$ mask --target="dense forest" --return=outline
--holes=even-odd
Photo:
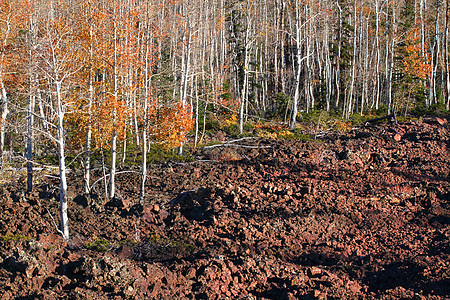
[[[0,78],[1,102],[0,143],[2,166],[18,155],[28,171],[27,190],[33,189],[33,168],[45,162],[34,159],[53,153],[59,164],[62,234],[68,239],[66,164],[67,151],[82,161],[86,193],[90,191],[93,152],[102,159],[105,194],[112,199],[115,195],[115,178],[118,160],[125,161],[128,148],[133,147],[145,154],[154,143],[166,149],[177,148],[181,155],[187,132],[191,132],[193,144],[198,145],[209,114],[227,114],[227,122],[235,122],[237,134],[243,134],[245,125],[258,120],[275,119],[285,123],[294,131],[301,112],[326,111],[347,119],[356,114],[364,115],[376,112],[406,114],[414,110],[440,109],[449,111],[450,91],[448,40],[449,30],[449,2],[437,0],[374,0],[368,1],[332,0],[277,0],[273,1],[233,0],[188,1],[184,0],[51,0],[0,0]],[[140,200],[144,201],[147,155],[142,155],[142,178]]]

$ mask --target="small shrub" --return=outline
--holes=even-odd
[[[216,115],[212,113],[208,112],[206,116],[205,123],[205,129],[208,130],[216,131],[220,130],[221,126],[220,127],[220,122]]]
[[[416,103],[412,112],[413,114],[418,116],[431,115],[439,115],[437,116],[449,115],[449,111],[447,111],[444,102],[442,102],[434,103],[428,107],[423,103],[425,102],[416,102]]]
[[[96,238],[94,241],[86,243],[86,249],[87,249],[99,252],[104,252],[108,251],[110,246],[110,242],[106,240]]]
[[[254,130],[254,125],[251,123],[248,122],[244,124],[243,128],[245,132],[250,132]]]
[[[263,138],[276,139],[278,136],[276,132],[270,132],[266,130],[260,130],[257,132],[257,136]]]
[[[307,134],[303,134],[297,131],[294,131],[292,135],[288,135],[283,137],[284,139],[289,140],[294,140],[307,141],[311,141],[315,139],[311,136]]]
[[[388,110],[388,106],[385,104],[381,104],[383,105],[379,105],[379,108],[375,110],[375,114],[378,116],[383,116],[387,115]]]
[[[237,123],[227,126],[223,126],[221,127],[222,131],[223,131],[228,135],[233,136],[237,136],[239,132],[239,125]]]
[[[30,240],[33,238],[26,236],[25,236],[18,234],[6,234],[8,235],[0,236],[0,241],[8,242],[11,241],[25,241]]]
[[[350,125],[358,125],[363,124],[369,120],[375,118],[376,118],[376,116],[370,115],[361,115],[360,113],[356,113],[352,115],[351,115],[349,119],[350,123]]]

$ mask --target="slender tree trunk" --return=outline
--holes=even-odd
[[[241,91],[240,103],[239,112],[239,134],[242,134],[244,130],[244,112],[248,99],[248,84],[249,78],[248,74],[249,62],[249,50],[250,46],[249,42],[250,28],[250,23],[249,12],[247,12],[246,23],[245,35],[244,44],[244,51],[243,74],[243,83]],[[248,1],[247,4],[248,7]]]
[[[280,7],[281,5],[280,16],[281,22],[280,29],[282,29],[280,43],[281,41],[280,48],[280,56],[281,62],[280,60],[281,78],[281,92],[286,95],[286,68],[287,70],[286,62],[286,58],[285,39],[285,35],[282,30],[285,30],[285,5],[286,5],[284,0],[281,0]]]
[[[345,116],[347,120],[353,112],[354,90],[355,90],[354,85],[355,87],[356,73],[356,62],[357,54],[356,56],[357,48],[357,27],[356,22],[357,24],[356,17],[357,13],[356,2],[354,4],[354,21],[353,28],[354,26],[353,45],[352,66],[350,89],[348,98],[347,103],[347,108],[345,111]]]
[[[188,79],[190,71],[191,55],[191,29],[189,26],[187,44],[184,48],[183,54],[182,71],[181,77],[180,100],[184,107],[185,104],[186,106],[187,101],[187,97]],[[178,147],[177,151],[178,155],[182,156],[183,152],[183,144],[182,144]],[[190,24],[187,25],[190,26]]]
[[[338,34],[337,41],[338,45],[336,61],[336,71],[335,78],[336,76],[335,82],[336,86],[335,103],[335,108],[339,107],[340,100],[341,80],[341,69],[340,71],[341,65],[341,58],[342,36],[342,23],[343,25],[342,9],[339,3],[339,1],[336,1],[337,6],[339,11],[339,19]]]
[[[332,65],[330,55],[329,39],[329,35],[328,16],[326,19],[325,30],[324,34],[325,34],[324,42],[325,60],[325,70],[326,92],[326,111],[329,112],[330,110],[331,99],[332,93],[332,86],[333,82],[332,75]]]
[[[94,76],[94,71],[92,66],[93,58],[93,46],[92,42],[93,38],[93,32],[91,27],[90,29],[90,35],[91,43],[89,49],[89,56],[91,64],[89,69],[88,98],[88,102],[87,111],[88,119],[86,135],[85,150],[84,177],[84,190],[86,194],[90,194],[90,179],[91,157],[91,152],[92,130],[92,108],[94,96],[94,88],[93,84]]]
[[[386,39],[385,55],[386,85],[386,103],[388,110],[387,114],[391,114],[392,104],[392,81],[393,61],[392,57],[393,55],[393,42],[394,44],[393,37],[393,25],[395,21],[391,20],[391,22],[389,25],[389,19],[388,12],[387,10],[386,19],[387,32]],[[390,52],[390,47],[392,49]]]
[[[116,106],[118,102],[118,71],[117,58],[118,54],[117,39],[117,25],[114,19],[114,37],[113,35],[114,43],[113,80],[113,92],[114,100],[112,115],[112,119],[113,127],[111,141],[111,156],[110,179],[109,198],[112,199],[115,197],[115,179],[116,171],[117,149],[117,110]]]
[[[67,212],[68,208],[67,189],[67,183],[65,159],[65,143],[64,138],[65,136],[63,122],[64,117],[64,113],[62,105],[61,82],[57,81],[55,82],[56,88],[56,109],[58,121],[57,126],[57,133],[58,155],[59,163],[60,185],[60,214],[61,230],[64,240],[69,240],[69,233],[68,216]]]
[[[142,169],[140,191],[140,195],[139,200],[141,205],[145,204],[144,203],[145,195],[145,186],[147,175],[147,137],[148,115],[148,102],[150,95],[150,85],[151,83],[149,74],[153,73],[152,72],[149,59],[150,53],[150,44],[151,42],[149,34],[150,30],[149,26],[148,3],[147,1],[147,31],[145,37],[145,55],[144,59],[145,63],[144,78],[144,95],[143,112],[142,145]]]
[[[300,8],[296,0],[295,21],[295,34],[296,56],[295,54],[296,62],[296,70],[294,90],[294,96],[292,100],[292,105],[290,118],[289,123],[289,130],[294,130],[296,127],[296,121],[298,110],[298,102],[300,94],[300,90],[301,72],[302,67],[301,46],[301,27]]]
[[[0,157],[1,165],[3,168],[4,145],[5,147],[5,138],[6,120],[9,113],[8,102],[9,102],[5,86],[4,85],[2,75],[2,68],[0,65],[0,75],[1,105],[1,109],[0,130]],[[1,60],[3,61],[3,57]]]
[[[33,189],[33,136],[34,116],[35,100],[35,96],[33,92],[33,83],[30,79],[30,95],[28,96],[27,111],[27,125],[26,146],[26,150],[25,148],[26,153],[27,165],[26,163],[27,169],[27,193],[30,193]]]
[[[199,100],[198,89],[197,76],[195,79],[194,90],[195,88],[195,130],[194,147],[197,147],[198,143],[199,127]]]
[[[371,56],[369,52],[369,17],[366,17],[366,23],[365,42],[365,46],[364,53],[362,56],[363,64],[362,87],[362,97],[361,102],[360,113],[362,116],[366,105],[367,104],[368,106],[369,102],[369,95],[368,91],[369,83],[369,57]]]
[[[306,67],[305,71],[306,75],[306,82],[305,91],[307,102],[307,112],[308,112],[312,109],[314,109],[314,105],[313,84],[313,69],[311,61],[311,55],[313,51],[311,48],[312,48],[312,44],[310,36],[309,35],[313,32],[309,29],[306,38]]]
[[[440,49],[439,44],[439,26],[440,10],[440,6],[439,2],[437,3],[436,12],[435,28],[433,48],[431,52],[431,62],[432,68],[430,77],[429,88],[429,95],[430,103],[435,103],[437,102],[436,97],[437,99],[436,90],[436,76],[438,65],[437,63],[436,63],[439,56]]]
[[[374,103],[376,109],[380,108],[379,107],[379,103],[381,90],[380,73],[380,59],[381,61],[380,46],[379,36],[380,28],[380,20],[381,8],[379,5],[379,0],[375,0],[376,10],[376,21],[375,42],[376,52],[375,73],[375,77],[376,81],[374,97],[375,97],[375,101],[372,105],[372,108]]]
[[[444,65],[445,69],[446,85],[446,109],[450,111],[450,83],[449,62],[449,50],[448,52],[449,44],[449,5],[450,7],[449,1],[446,1],[446,14],[445,23],[444,44]]]

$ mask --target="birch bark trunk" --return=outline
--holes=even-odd
[[[93,29],[91,26],[89,33],[91,42],[89,46],[89,58],[91,64],[89,68],[88,97],[88,105],[87,110],[88,119],[86,136],[85,149],[84,178],[84,190],[86,194],[90,194],[90,179],[91,157],[91,152],[92,130],[92,109],[94,94],[94,88],[93,84],[94,76],[94,71],[92,66],[93,60]]]
[[[444,45],[444,62],[446,82],[446,109],[450,111],[450,83],[449,64],[449,50],[448,52],[449,44],[449,37],[448,39],[449,33],[449,1],[446,1],[446,13],[445,24]]]
[[[150,95],[150,88],[151,80],[149,74],[152,73],[150,64],[149,60],[150,50],[151,37],[149,35],[150,32],[148,14],[148,1],[147,3],[147,30],[145,38],[145,55],[144,59],[145,63],[144,78],[144,92],[143,115],[142,142],[142,167],[140,191],[140,195],[139,200],[141,205],[145,204],[144,203],[145,195],[145,186],[147,175],[147,137],[148,115],[148,102]]]
[[[56,89],[56,101],[57,123],[57,133],[58,155],[59,163],[60,185],[60,214],[61,230],[64,241],[69,239],[69,231],[68,216],[67,212],[68,208],[67,189],[67,179],[66,174],[67,172],[65,162],[65,154],[64,125],[63,127],[64,114],[62,101],[61,86],[61,82],[57,80],[55,83]]]
[[[117,149],[117,136],[118,138],[117,129],[117,111],[116,106],[118,102],[118,71],[117,58],[118,54],[117,37],[118,39],[117,32],[117,27],[116,20],[114,20],[114,33],[113,37],[114,41],[114,47],[113,70],[113,94],[114,100],[112,115],[112,119],[113,127],[111,141],[111,156],[110,179],[109,198],[112,199],[115,197],[115,179],[116,171]]]
[[[33,161],[32,163],[33,157],[33,134],[34,118],[35,100],[35,96],[33,93],[33,84],[31,79],[30,82],[30,95],[28,96],[27,111],[27,124],[26,147],[26,154],[27,164],[26,162],[27,170],[27,193],[31,192],[33,188]]]
[[[0,75],[1,105],[1,109],[0,130],[0,158],[2,169],[3,165],[5,138],[6,120],[9,113],[8,103],[9,101],[6,90],[3,80],[3,71],[0,65]]]
[[[298,103],[300,92],[300,81],[302,65],[301,48],[301,29],[300,8],[298,5],[298,1],[295,1],[296,6],[295,13],[295,34],[296,56],[295,54],[297,64],[296,67],[295,83],[294,88],[294,96],[292,101],[292,105],[290,118],[289,123],[289,130],[294,130],[296,127],[296,119],[298,111]]]
[[[239,111],[239,134],[242,134],[244,130],[243,128],[244,124],[244,114],[245,106],[248,100],[248,80],[249,50],[250,46],[249,43],[250,25],[249,10],[248,12],[249,4],[247,0],[247,6],[246,25],[244,43],[244,56],[243,69],[244,73],[243,84],[241,89],[241,93]]]

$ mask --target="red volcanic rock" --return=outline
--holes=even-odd
[[[378,124],[354,129],[345,133],[326,132],[320,141],[244,139],[238,143],[254,148],[234,147],[225,151],[223,147],[189,149],[193,157],[215,160],[149,166],[145,205],[137,205],[140,174],[125,173],[118,179],[117,189],[123,197],[105,207],[93,195],[92,206],[69,201],[71,239],[65,243],[55,228],[59,225],[58,203],[51,197],[40,197],[48,191],[48,186],[57,186],[57,180],[47,179],[46,186],[37,186],[38,191],[28,195],[22,193],[23,187],[13,183],[0,188],[0,299],[20,298],[159,299],[301,299],[446,299],[450,293],[448,285],[449,238],[448,221],[449,175],[448,128],[445,120],[432,119],[404,124]],[[82,176],[74,171],[69,180],[71,191],[82,194]],[[186,195],[180,201],[168,204],[180,194]]]

